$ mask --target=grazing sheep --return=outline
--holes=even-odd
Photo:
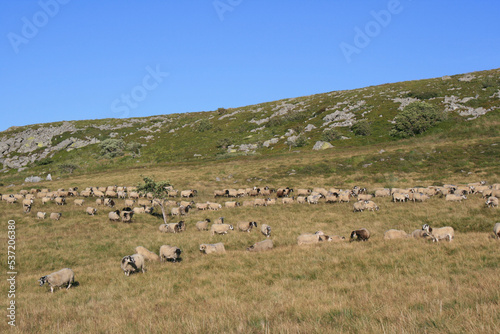
[[[166,261],[177,262],[177,260],[180,260],[180,256],[182,252],[178,247],[166,245],[162,245],[160,248],[160,253],[159,251],[161,262]]]
[[[120,211],[118,210],[110,212],[109,211],[108,217],[110,221],[120,221],[121,217],[120,216]]]
[[[234,230],[233,226],[229,224],[213,224],[210,229],[211,235],[220,234],[227,234],[229,230]]]
[[[438,228],[433,228],[428,225],[429,224],[424,224],[422,228],[422,230],[426,231],[430,236],[432,238],[433,242],[437,242],[440,240],[447,239],[451,242],[453,240],[454,236],[454,230],[453,228],[449,226]]]
[[[127,207],[128,208],[123,208],[121,212],[120,211],[120,215],[122,222],[126,223],[130,223],[132,222],[132,218],[134,214],[134,212],[131,208]]]
[[[266,224],[262,224],[260,229],[261,233],[267,237],[270,237],[271,233],[271,228],[270,226]]]
[[[223,224],[224,222],[224,217],[221,217],[217,218],[214,222],[214,224]]]
[[[324,235],[319,235],[319,240],[322,241],[326,241],[331,242],[332,240],[332,238],[330,236],[326,235],[322,234]]]
[[[200,231],[204,230],[208,230],[208,224],[211,222],[210,219],[206,219],[203,221],[199,221],[195,223],[196,228]]]
[[[276,198],[269,198],[266,200],[267,202],[268,207],[270,205],[275,205],[276,203]]]
[[[54,290],[54,287],[58,287],[67,286],[65,290],[68,290],[74,282],[74,273],[70,268],[65,268],[58,271],[45,276],[42,276],[39,280],[41,287],[47,282],[50,288],[52,294]]]
[[[46,215],[46,212],[37,212],[37,219],[45,219]]]
[[[355,240],[355,236],[358,241],[367,241],[370,237],[370,233],[366,228],[362,228],[357,230],[352,231],[350,237],[351,241]]]
[[[316,233],[314,234],[303,234],[298,236],[297,239],[297,243],[299,246],[303,245],[314,244],[325,241],[332,241],[332,238],[323,234],[320,234]]]
[[[112,208],[113,207],[115,206],[115,203],[113,199],[109,198],[105,198],[103,202],[104,205]]]
[[[108,190],[105,192],[105,196],[111,198],[116,198],[118,197],[117,192],[116,192],[112,190]]]
[[[459,195],[451,194],[447,194],[445,198],[446,201],[461,202],[464,198],[466,201],[467,197],[464,195]]]
[[[237,224],[239,230],[243,232],[251,232],[251,231],[253,227],[257,227],[257,223],[255,222],[241,222]]]
[[[373,197],[373,195],[369,194],[359,194],[358,196],[358,200],[368,201],[372,199]]]
[[[75,199],[74,201],[74,205],[77,206],[82,206],[84,202],[84,199]]]
[[[93,195],[93,194],[92,190],[85,190],[83,191],[79,194],[83,197],[89,197]]]
[[[373,201],[369,200],[367,201],[365,201],[365,205],[367,210],[370,211],[377,211],[379,210],[379,206],[374,203]]]
[[[310,189],[297,189],[296,192],[297,196],[302,196],[306,197],[310,195],[311,191]]]
[[[218,197],[222,197],[226,195],[226,192],[223,190],[215,190],[214,193],[214,198]]]
[[[156,253],[149,251],[149,250],[142,246],[138,246],[135,248],[135,252],[143,256],[145,260],[152,261],[156,261],[160,260],[160,258]],[[161,247],[160,250],[161,252]]]
[[[139,254],[134,254],[132,255],[126,256],[122,258],[121,263],[121,268],[126,276],[130,276],[130,273],[142,271],[143,274],[145,271],[145,260],[143,256]]]
[[[42,203],[43,205],[47,203],[52,201],[52,198],[50,197],[46,197],[48,196],[42,198]]]
[[[328,203],[335,203],[339,201],[339,198],[337,194],[330,194],[325,197],[325,202]]]
[[[354,202],[353,208],[353,212],[361,212],[367,209],[367,207],[365,201],[359,201],[355,203]]]
[[[239,202],[233,201],[228,201],[224,203],[224,206],[227,208],[232,208],[237,207],[241,205]],[[267,206],[267,203],[266,204]]]
[[[180,196],[184,198],[188,198],[196,196],[197,192],[197,190],[183,190],[182,192],[181,190]]]
[[[391,196],[391,192],[390,189],[386,188],[381,188],[383,189],[376,189],[374,195],[375,193],[375,197],[387,197]]]
[[[126,206],[130,206],[130,207],[134,206],[135,202],[135,200],[131,199],[127,199],[124,201],[124,205]]]
[[[32,204],[28,205],[23,204],[23,212],[26,214],[30,213],[31,209],[31,205]]]
[[[493,231],[496,239],[500,239],[500,223],[496,223],[494,226]]]
[[[413,193],[412,200],[415,202],[423,202],[430,198],[429,195],[425,194],[421,192],[415,192],[417,193]]]
[[[22,202],[23,206],[31,206],[33,204],[34,200],[32,199],[24,199]]]
[[[184,221],[181,221],[177,223],[162,224],[159,228],[160,232],[167,233],[179,233],[183,231],[185,231],[185,225]]]
[[[96,205],[99,206],[104,205],[104,199],[100,198],[98,199],[96,199]]]
[[[256,206],[254,204],[254,200],[245,200],[244,202],[243,200],[242,206],[245,207],[252,207]]]
[[[179,216],[177,215],[183,216],[187,214],[190,208],[189,204],[188,206],[183,206],[175,207],[171,209],[171,215],[174,216]]]
[[[152,204],[152,200],[141,199],[140,198],[137,202],[139,206],[151,206]]]
[[[51,213],[50,215],[50,219],[54,220],[58,220],[56,221],[60,220],[60,219],[62,215],[61,213]]]
[[[401,239],[409,237],[409,236],[405,231],[393,229],[390,229],[384,233],[384,239],[388,240],[393,239]]]
[[[201,244],[199,249],[201,250],[199,251],[205,254],[218,253],[225,253],[224,243],[217,243],[215,244]]]
[[[97,213],[97,209],[92,207],[87,207],[86,209],[86,213],[89,215],[93,216]]]
[[[297,203],[301,204],[305,204],[307,201],[307,197],[303,196],[297,196],[296,200],[297,202]]]
[[[289,198],[287,197],[283,197],[282,199],[282,203],[285,204],[290,204],[294,203],[294,199],[293,197]]]
[[[419,230],[415,230],[411,233],[411,237],[418,239],[423,238],[427,238],[429,237],[429,233],[421,229],[417,229]]]
[[[252,252],[260,252],[270,250],[273,248],[273,243],[271,239],[268,239],[258,242],[251,246],[247,248],[247,251]]]
[[[210,210],[214,210],[214,211],[218,210],[222,208],[222,205],[218,203],[209,202],[208,205],[208,206]]]
[[[202,210],[200,211],[207,210],[208,210],[208,202],[206,203],[196,203],[195,206],[197,210]]]
[[[340,203],[347,202],[347,203],[350,202],[351,194],[351,192],[343,192],[338,195],[338,200]]]
[[[491,207],[498,207],[499,203],[499,199],[497,197],[491,196],[487,199],[486,204],[486,206]]]
[[[258,198],[254,200],[254,206],[267,206],[267,200],[262,198]]]
[[[17,198],[13,197],[7,197],[6,200],[7,203],[12,204],[16,203],[17,202]]]
[[[285,188],[281,188],[276,191],[277,197],[280,198],[289,196],[292,191],[293,193],[293,189],[287,187]]]
[[[306,199],[309,204],[318,204],[319,201],[321,197],[320,195],[310,195],[309,197],[308,195]]]
[[[405,201],[409,200],[409,194],[407,193],[402,193],[397,192],[393,193],[393,201],[396,202],[407,202]]]

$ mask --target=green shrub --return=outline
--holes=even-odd
[[[330,142],[333,141],[340,139],[341,139],[342,136],[340,132],[337,130],[333,128],[329,128],[331,129],[328,129],[323,132],[321,137],[322,141]]]
[[[45,158],[37,161],[35,161],[35,165],[37,166],[41,166],[48,165],[54,162],[53,161],[53,160],[49,158]]]
[[[227,113],[227,110],[224,108],[218,108],[217,111],[218,115],[223,115]]]
[[[134,157],[136,156],[140,156],[140,148],[143,146],[139,143],[135,142],[131,142],[126,145],[126,150],[131,152]]]
[[[435,106],[426,102],[414,102],[405,107],[403,111],[395,117],[395,124],[389,134],[394,137],[405,138],[417,135],[422,133],[434,126],[446,118],[446,114]]]
[[[306,145],[307,145],[308,141],[306,137],[305,136],[301,134],[293,142],[289,142],[290,146],[297,147],[302,147]]]
[[[368,136],[371,134],[371,130],[370,123],[366,120],[362,120],[356,123],[351,126],[351,132],[352,130],[354,134],[358,136]]]
[[[416,98],[422,100],[426,100],[432,98],[438,97],[439,95],[436,91],[430,90],[414,90],[416,91],[412,91],[405,95],[408,97],[411,97]]]
[[[101,149],[100,154],[105,157],[108,158],[113,158],[118,156],[122,156],[124,154],[123,150],[125,149],[125,142],[121,139],[107,139],[103,141],[99,144],[99,145]]]
[[[233,144],[233,142],[231,138],[222,138],[218,140],[217,141],[217,148],[220,148],[225,149],[229,146]]]
[[[195,128],[196,131],[199,132],[204,132],[209,130],[212,128],[212,124],[209,120],[205,119],[201,119],[200,121],[196,123]]]
[[[79,167],[78,166],[74,164],[66,163],[67,164],[62,164],[58,166],[59,170],[63,173],[67,173],[72,174],[74,170],[75,170]]]

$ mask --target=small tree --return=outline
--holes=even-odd
[[[354,134],[358,136],[367,136],[371,134],[371,131],[369,122],[366,120],[362,120],[356,123],[351,126],[351,132],[352,130]]]
[[[332,128],[324,130],[321,137],[321,138],[323,141],[330,142],[340,139],[342,137],[341,133],[337,130],[333,128]]]
[[[414,102],[405,107],[403,111],[395,117],[395,123],[393,128],[390,132],[390,136],[405,138],[417,135],[422,133],[446,118],[446,114],[435,106],[426,102],[422,102]]]
[[[165,210],[165,201],[168,196],[168,189],[171,185],[169,181],[162,181],[156,182],[153,178],[149,177],[143,177],[144,184],[143,182],[137,186],[137,191],[144,193],[153,193],[153,200],[156,200],[162,211],[163,218],[165,225],[167,222],[167,214]]]
[[[140,152],[141,144],[136,142],[129,142],[131,143],[127,144],[126,149],[131,152],[132,152],[133,156],[140,156]]]
[[[100,153],[104,156],[109,158],[113,158],[117,156],[121,156],[125,153],[123,153],[123,149],[125,148],[125,142],[121,139],[110,139],[110,138],[105,140],[100,143],[101,152]]]
[[[75,170],[79,167],[77,165],[69,163],[65,163],[67,164],[62,164],[58,166],[59,170],[64,173],[67,173],[72,174],[74,170]]]

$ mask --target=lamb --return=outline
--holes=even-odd
[[[486,206],[491,207],[498,207],[499,203],[499,199],[497,197],[491,196],[487,199],[486,204]]]
[[[447,239],[451,242],[453,240],[454,236],[454,230],[453,228],[449,226],[438,228],[431,228],[428,224],[424,224],[422,228],[422,230],[426,231],[429,235],[432,238],[433,242],[437,242],[440,240]]]
[[[152,261],[156,261],[160,260],[160,258],[156,253],[149,251],[149,250],[142,246],[138,246],[135,248],[135,252],[143,256],[145,260]],[[160,250],[161,252],[161,247]]]
[[[271,233],[271,228],[270,226],[266,224],[262,224],[260,229],[261,233],[267,237],[270,237]]]
[[[130,276],[130,273],[142,271],[143,274],[145,271],[145,260],[143,256],[139,254],[134,254],[132,255],[126,256],[122,258],[121,263],[121,268],[126,276]]]
[[[257,223],[255,222],[241,222],[237,224],[239,230],[243,232],[251,232],[251,231],[253,227],[257,227]]]
[[[203,221],[199,221],[195,223],[196,228],[200,231],[205,230],[209,230],[208,225],[211,221],[208,218]]]
[[[384,239],[388,240],[393,239],[400,239],[409,237],[409,236],[405,231],[393,229],[390,229],[384,233]]]
[[[62,215],[61,213],[51,213],[50,215],[50,219],[54,220],[58,220],[56,221],[60,220],[60,219]]]
[[[178,262],[176,261],[180,260],[180,256],[182,252],[178,247],[166,245],[162,245],[160,248],[160,258],[162,262],[165,261]]]
[[[251,246],[247,248],[247,251],[252,252],[260,252],[270,250],[273,248],[273,244],[272,240],[268,239],[258,242]]]
[[[45,219],[46,215],[46,212],[37,212],[37,219]]]
[[[75,199],[74,201],[74,205],[77,206],[82,206],[84,202],[84,199]]]
[[[496,239],[500,239],[500,223],[496,223],[494,226],[493,231]]]
[[[464,199],[466,199],[468,198],[464,195],[447,194],[445,198],[446,201],[451,201],[458,202],[456,201],[460,202]]]
[[[120,221],[121,217],[120,216],[120,211],[118,210],[114,211],[109,212],[108,217],[110,221]]]
[[[234,230],[233,226],[229,224],[213,224],[210,229],[211,235],[220,234],[227,234],[229,230]]]
[[[357,230],[352,231],[350,237],[351,241],[355,240],[355,236],[358,241],[367,241],[370,237],[370,233],[366,228],[362,228]]]
[[[47,282],[50,287],[51,293],[55,292],[54,291],[54,287],[58,287],[67,286],[65,290],[68,290],[74,282],[74,273],[70,268],[65,268],[58,271],[45,276],[42,276],[39,280],[41,287]]]
[[[97,213],[97,209],[92,207],[87,207],[85,212],[89,215],[93,216]]]
[[[205,254],[218,253],[225,253],[224,243],[217,243],[215,244],[201,244],[199,249],[201,250],[199,251]]]

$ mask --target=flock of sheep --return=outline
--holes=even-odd
[[[168,187],[168,197],[175,198],[180,196],[181,202],[171,199],[161,200],[163,205],[172,206],[170,216],[186,216],[191,209],[201,210],[219,210],[223,207],[230,208],[241,206],[269,206],[279,202],[283,204],[300,203],[317,204],[321,201],[325,203],[338,203],[354,201],[353,212],[361,212],[367,210],[376,211],[380,208],[373,200],[379,197],[391,197],[394,202],[402,203],[407,201],[422,202],[434,196],[444,197],[446,201],[465,201],[470,194],[480,194],[486,199],[485,205],[489,207],[498,207],[498,199],[500,195],[500,184],[488,185],[483,181],[460,186],[449,185],[402,189],[398,188],[389,189],[383,188],[375,189],[370,193],[364,188],[356,187],[345,190],[334,188],[293,189],[288,187],[276,189],[252,187],[253,188],[216,190],[213,194],[214,198],[223,197],[229,199],[222,204],[217,202],[194,203],[193,199],[198,195],[196,190],[178,191]],[[155,199],[151,193],[144,194],[137,192],[135,187],[126,187],[111,186],[107,187],[89,187],[79,193],[77,188],[53,190],[43,189],[22,190],[17,194],[1,195],[1,200],[11,204],[21,201],[24,214],[29,214],[35,201],[40,201],[42,206],[51,201],[60,206],[67,204],[67,199],[74,198],[73,205],[82,207],[86,200],[94,197],[96,206],[105,206],[113,209],[116,201],[123,198],[125,206],[122,210],[115,210],[108,213],[109,220],[130,223],[135,214],[152,213],[154,206],[159,204],[160,199]],[[177,246],[162,245],[157,254],[141,246],[136,247],[135,254],[124,256],[121,261],[121,268],[127,276],[135,272],[145,272],[145,261],[178,261],[182,252]],[[436,242],[440,240],[453,241],[454,231],[452,227],[433,228],[427,224],[409,234],[404,231],[391,229],[384,233],[384,239],[412,238],[424,238]],[[39,278],[40,286],[48,283],[52,293],[55,287],[70,287],[74,282],[74,274],[71,269],[67,268]],[[212,223],[209,219],[196,222],[195,226],[198,231],[210,231],[211,235],[223,235],[235,229],[233,225],[223,222],[225,218],[221,217]],[[297,237],[297,244],[302,245],[345,240],[343,236],[330,236],[318,231],[314,233],[303,234]],[[267,239],[246,248],[251,252],[267,251],[274,247],[271,238],[271,226],[262,223],[259,230]],[[177,223],[161,224],[158,231],[165,233],[181,233],[187,229],[184,220]],[[206,254],[225,252],[224,243],[200,244],[199,251]],[[367,241],[370,237],[370,233],[365,227],[351,232],[350,240]],[[248,232],[257,227],[257,222],[238,222],[237,231]],[[97,214],[98,209],[89,205],[84,212],[92,216]],[[61,219],[62,213],[53,212],[48,216],[55,221]],[[495,238],[500,239],[500,223],[496,223],[494,227]],[[36,215],[37,219],[46,219],[46,212],[38,211]]]

